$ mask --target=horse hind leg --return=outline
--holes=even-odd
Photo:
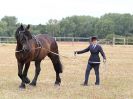
[[[38,75],[39,75],[41,70],[40,65],[41,61],[35,61],[35,74],[34,78],[30,84],[30,85],[35,86],[36,86],[37,81],[38,77]]]
[[[56,74],[56,79],[55,83],[56,85],[60,85],[61,81],[60,75],[58,74],[62,73],[62,65],[60,59],[58,55],[54,55],[53,53],[49,53],[48,56],[51,60],[53,64]]]

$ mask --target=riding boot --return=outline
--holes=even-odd
[[[84,86],[88,86],[88,81],[84,81]]]

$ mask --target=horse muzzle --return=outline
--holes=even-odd
[[[25,52],[29,52],[30,50],[27,46],[23,45],[22,50]]]

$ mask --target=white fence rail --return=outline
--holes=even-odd
[[[133,45],[133,37],[114,37],[113,40],[113,45]]]
[[[16,41],[14,37],[0,37],[0,43],[16,43]]]
[[[90,38],[80,37],[54,37],[56,41],[73,41],[71,42],[78,41],[85,41],[83,42],[88,41],[90,40]]]
[[[99,42],[101,44],[118,45],[130,45],[128,44],[133,45],[133,38],[129,37],[131,38],[126,38],[122,37],[124,38],[113,38],[112,40],[100,39]],[[63,42],[87,42],[91,39],[88,37],[84,38],[86,37],[54,37],[56,41]],[[16,43],[15,37],[0,37],[0,43]]]
[[[63,41],[74,42],[79,41],[84,42],[88,42],[90,38],[78,37],[54,37],[56,41]],[[0,37],[0,43],[16,43],[15,37]]]

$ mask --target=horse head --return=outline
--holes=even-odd
[[[26,28],[21,24],[20,27],[17,28],[15,35],[17,41],[17,45],[18,44],[22,46],[22,50],[25,50],[23,51],[27,50],[28,51],[29,50],[29,46],[28,42],[31,38],[32,40],[32,36],[29,30],[30,26],[29,24]]]

